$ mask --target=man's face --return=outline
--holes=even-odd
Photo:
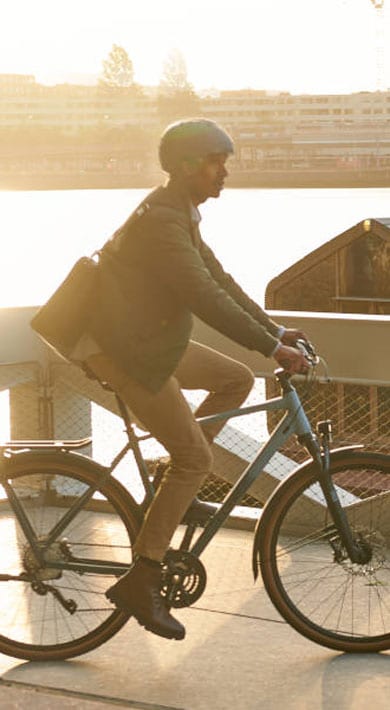
[[[210,154],[205,158],[195,162],[186,164],[185,171],[189,192],[192,200],[195,205],[199,204],[205,201],[210,197],[218,198],[224,186],[224,181],[228,174],[226,167],[226,162],[229,154],[223,153],[218,154]]]

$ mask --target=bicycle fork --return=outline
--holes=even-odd
[[[318,423],[318,432],[320,436],[320,441],[312,432],[304,434],[299,437],[300,442],[305,446],[312,457],[318,473],[318,480],[327,504],[331,517],[339,535],[342,543],[352,563],[365,564],[371,559],[371,550],[366,546],[362,546],[359,541],[354,538],[347,516],[341,504],[337,491],[330,474],[330,453],[329,446],[331,438],[331,425],[329,420]],[[335,555],[339,554],[335,546],[334,547]]]

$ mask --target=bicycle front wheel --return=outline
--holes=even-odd
[[[369,553],[369,561],[364,564],[352,563],[331,518],[315,474],[314,466],[309,466],[287,479],[272,496],[264,512],[258,534],[261,571],[265,587],[272,601],[286,621],[304,636],[321,645],[344,652],[379,652],[390,648],[390,457],[371,453],[346,452],[331,458],[330,473],[355,538]]]
[[[87,493],[95,486],[103,469],[72,453],[34,453],[14,454],[7,463],[4,477],[9,483],[8,498],[0,485],[0,532],[3,552],[0,557],[0,652],[19,658],[36,661],[60,660],[76,656],[91,650],[103,643],[119,630],[128,619],[128,615],[115,609],[105,597],[105,591],[130,566],[132,559],[132,545],[139,528],[139,518],[135,504],[122,486],[113,479],[104,480],[92,496]],[[44,562],[38,560],[30,544],[31,535],[44,554]],[[11,498],[16,498],[19,510],[17,515]]]

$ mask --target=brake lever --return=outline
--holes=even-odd
[[[319,363],[320,359],[316,352],[314,347],[311,342],[303,339],[297,339],[295,346],[301,352],[312,367],[316,366]]]

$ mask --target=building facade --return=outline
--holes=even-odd
[[[387,185],[390,178],[390,92],[366,92],[342,95],[293,95],[283,92],[270,92],[246,89],[220,92],[199,97],[199,114],[217,121],[233,135],[236,147],[232,172],[245,183],[267,180],[271,183],[305,176],[308,181],[321,177],[322,181],[352,177]],[[124,175],[129,171],[154,173],[158,168],[155,158],[156,139],[164,124],[159,109],[157,90],[147,89],[108,92],[97,86],[64,85],[42,86],[30,75],[0,75],[0,98],[2,108],[0,118],[0,173],[19,172],[23,163],[25,172],[49,169],[53,171],[107,171]],[[46,140],[31,142],[26,152],[26,137],[22,147],[11,135],[40,133]],[[118,140],[119,131],[137,130],[141,137],[134,145]],[[57,144],[49,138],[60,134],[67,138],[65,143]],[[72,136],[79,136],[82,131],[84,139],[72,142]]]

